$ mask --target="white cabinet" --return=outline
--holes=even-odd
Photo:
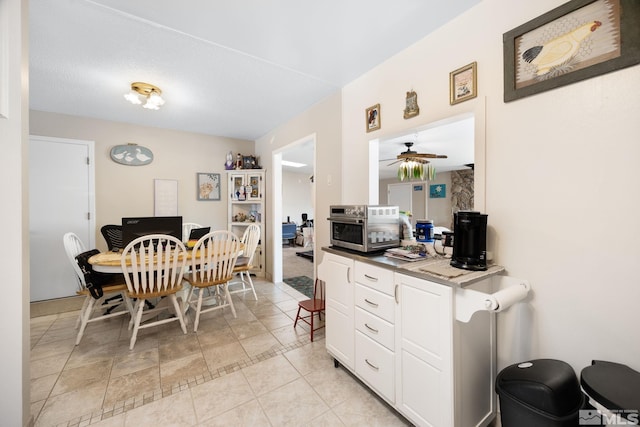
[[[453,382],[452,369],[453,315],[452,288],[447,286],[400,274],[395,274],[395,281],[398,286],[399,309],[397,311],[397,338],[396,346],[398,353],[397,404],[403,414],[411,414],[410,419],[421,425],[438,426],[453,426]]]
[[[261,236],[253,262],[254,268],[250,271],[259,276],[264,276],[265,270],[265,258],[264,243],[266,240],[264,236],[265,231],[264,204],[264,171],[247,169],[249,170],[238,170],[228,171],[228,229],[241,238],[248,225],[254,223],[260,226]]]
[[[321,264],[318,268],[318,277],[325,282],[325,311],[326,315],[325,328],[325,339],[327,350],[332,354],[334,358],[350,370],[354,370],[354,279],[354,261],[347,258],[325,253]]]
[[[456,293],[461,291],[457,285],[442,284],[396,272],[390,269],[326,252],[319,268],[319,277],[326,282],[326,346],[331,355],[416,426],[447,427],[487,426],[496,415],[496,399],[493,389],[495,374],[495,314],[479,311],[466,323],[455,320]],[[490,278],[471,286],[477,290],[490,291]]]

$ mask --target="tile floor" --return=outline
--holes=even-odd
[[[234,319],[229,310],[204,314],[197,334],[191,330],[184,336],[176,322],[144,330],[140,335],[133,351],[128,350],[129,336],[126,319],[121,317],[89,325],[80,346],[74,346],[77,311],[31,318],[31,410],[36,426],[98,426],[102,427],[149,426],[278,426],[301,425],[334,426],[391,426],[410,425],[341,367],[335,370],[332,358],[326,353],[323,330],[318,331],[315,342],[310,342],[306,325],[293,329],[297,300],[306,298],[288,286],[255,280],[258,301],[249,293],[233,295],[238,317]]]

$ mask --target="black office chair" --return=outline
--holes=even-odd
[[[107,244],[109,251],[115,251],[119,250],[124,249],[123,243],[123,239],[122,226],[120,225],[109,224],[105,225],[101,228],[101,232]]]

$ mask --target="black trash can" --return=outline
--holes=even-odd
[[[577,377],[571,366],[564,362],[552,359],[538,359],[509,366],[502,370],[497,377],[495,388],[500,400],[501,423],[503,427],[573,427],[578,426],[579,411],[583,404],[583,396],[581,392]]]

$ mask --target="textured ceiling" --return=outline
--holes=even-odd
[[[254,140],[295,116],[378,64],[417,41],[481,0],[453,0],[445,2],[433,0],[330,0],[316,2],[293,0],[242,0],[226,1],[194,0],[180,3],[166,0],[30,0],[30,105],[31,109],[207,134]],[[143,81],[161,87],[166,103],[159,111],[150,111],[126,102],[122,96],[134,81]]]

